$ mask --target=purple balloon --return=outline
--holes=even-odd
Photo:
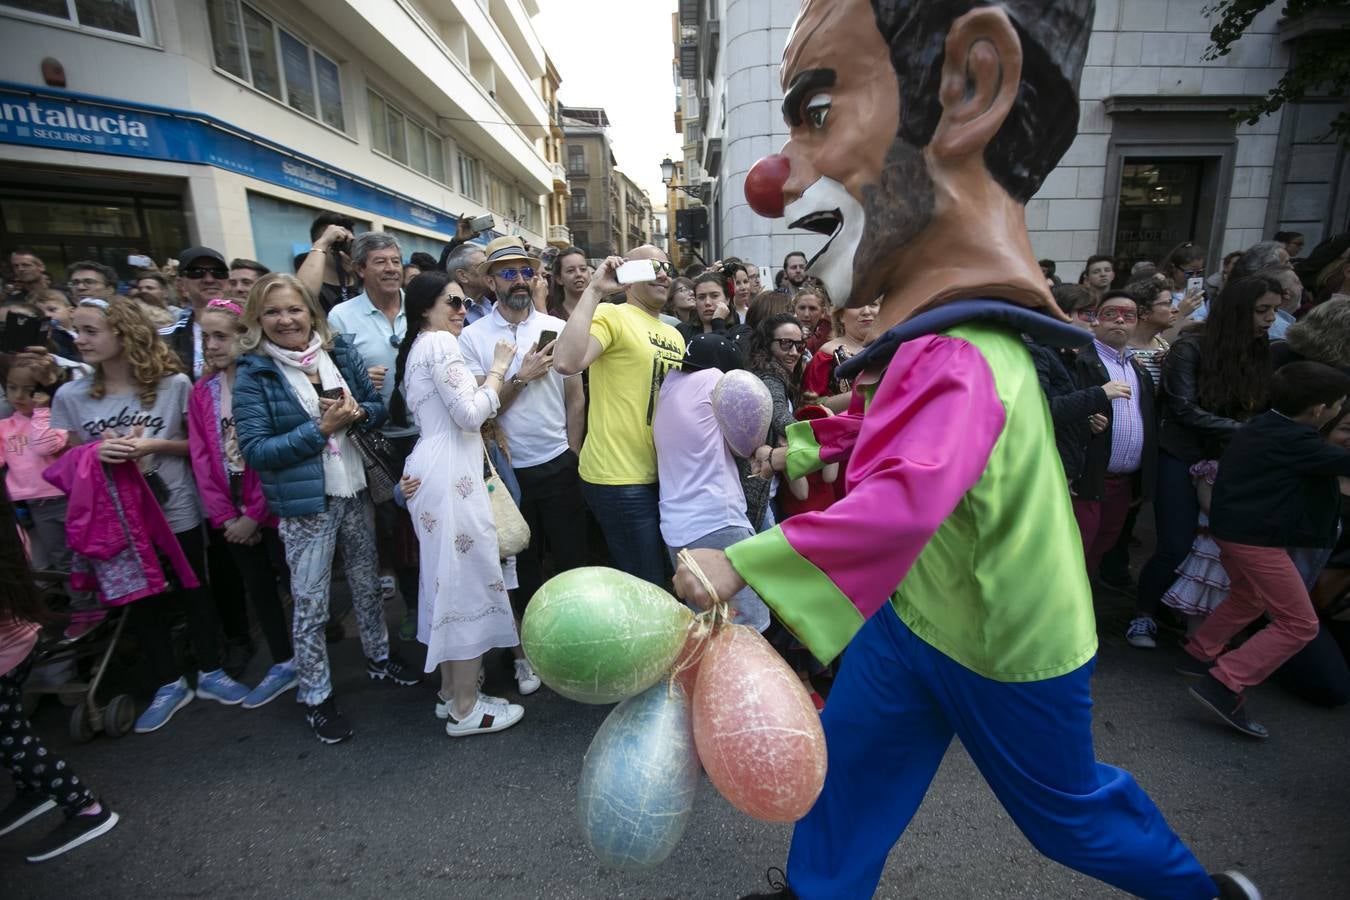
[[[713,410],[725,440],[736,456],[750,459],[756,450],[767,442],[768,430],[772,419],[773,401],[766,386],[758,377],[745,370],[734,370],[723,375],[714,389],[712,396]]]

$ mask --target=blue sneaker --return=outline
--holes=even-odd
[[[242,707],[248,709],[261,707],[288,690],[295,688],[298,684],[298,678],[293,659],[274,665],[269,669],[264,678],[243,700]]]
[[[159,688],[149,706],[136,721],[134,731],[141,734],[153,732],[164,726],[175,713],[193,700],[193,692],[185,678],[180,677],[177,681]]]
[[[236,705],[242,702],[249,693],[247,688],[233,679],[220,668],[211,672],[199,673],[196,695],[201,698],[215,700],[226,705]]]

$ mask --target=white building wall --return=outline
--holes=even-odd
[[[203,113],[426,205],[457,214],[478,215],[490,210],[458,192],[457,153],[460,147],[513,182],[518,192],[537,199],[536,230],[512,229],[530,244],[545,246],[543,198],[552,191],[552,172],[540,149],[541,141],[512,126],[460,122],[437,115],[446,100],[426,91],[423,79],[435,75],[440,90],[488,124],[508,119],[462,65],[438,50],[410,9],[397,0],[346,0],[305,5],[260,0],[254,4],[268,17],[339,63],[346,132],[321,124],[214,67],[210,25],[205,0],[154,0],[155,43],[146,44],[0,15],[6,53],[0,55],[0,81],[41,86],[41,60],[52,56],[64,65],[68,90],[100,97]],[[0,143],[0,160],[31,161],[93,170],[150,172],[189,179],[189,225],[198,240],[232,255],[254,256],[245,189],[321,209],[342,209],[365,221],[383,222],[372,213],[211,167],[39,149]],[[447,184],[442,184],[372,150],[366,87],[376,91],[444,137]],[[378,19],[380,39],[407,49],[403,55],[372,57],[360,35],[372,33],[346,24]],[[475,26],[491,32],[483,39],[505,51],[508,45],[477,0],[455,0],[483,21]],[[498,60],[514,82],[528,86],[527,73],[534,61]],[[440,239],[446,237],[409,223],[390,221],[389,227]],[[549,115],[535,94],[532,100],[546,134]],[[426,75],[421,69],[435,62],[439,68]],[[510,0],[517,16],[524,9],[517,0]]]
[[[1261,13],[1229,55],[1210,62],[1202,59],[1212,27],[1204,12],[1210,0],[1099,0],[1080,87],[1079,136],[1026,208],[1026,222],[1037,257],[1056,260],[1060,278],[1075,282],[1089,255],[1112,252],[1101,229],[1107,158],[1112,126],[1103,101],[1115,95],[1202,96],[1264,95],[1277,82],[1287,67],[1287,53],[1277,37],[1278,4]],[[1262,239],[1281,116],[1277,113],[1252,126],[1238,124],[1236,152],[1221,247],[1210,247],[1211,256],[1246,247]]]

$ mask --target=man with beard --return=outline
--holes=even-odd
[[[571,316],[586,288],[590,282],[592,271],[584,251],[577,247],[569,247],[558,253],[553,262],[553,290],[550,301],[549,313],[565,321]]]
[[[506,371],[495,421],[510,450],[510,463],[521,491],[520,509],[530,528],[530,545],[516,557],[518,586],[511,597],[518,620],[543,578],[544,551],[552,553],[555,571],[563,571],[587,563],[587,529],[580,526],[586,513],[577,466],[585,424],[585,400],[580,377],[564,378],[552,365],[556,338],[567,324],[562,319],[536,311],[532,299],[533,262],[517,237],[501,237],[488,244],[484,270],[499,299],[487,315],[466,327],[458,339],[467,366],[482,384],[491,368],[498,340],[516,345],[516,355]],[[532,693],[539,683],[521,649],[516,647],[515,675],[522,694]],[[552,339],[543,342],[544,332],[552,332]]]
[[[1129,774],[1096,761],[1092,742],[1090,680],[1097,646],[1092,599],[1050,418],[1022,332],[1043,344],[1077,346],[1088,339],[1054,305],[1024,226],[1024,205],[1075,138],[1076,94],[1093,15],[1092,0],[940,0],[805,0],[782,60],[783,110],[791,135],[781,154],[761,161],[747,177],[747,198],[758,212],[831,238],[810,265],[836,303],[859,306],[880,301],[876,341],[838,370],[855,385],[853,405],[844,415],[789,426],[787,447],[757,451],[757,470],[801,477],[827,464],[847,462],[847,495],[825,511],[804,513],[728,549],[690,551],[718,597],[730,597],[749,583],[816,657],[827,662],[849,647],[823,715],[830,764],[823,791],[794,834],[782,897],[865,897],[873,894],[891,848],[914,814],[955,735],[1031,843],[1051,858],[1136,895],[1173,898],[1256,897],[1255,888],[1241,874],[1208,875]],[[701,607],[711,601],[697,574],[680,565],[676,591]]]
[[[782,292],[792,297],[803,285],[807,274],[808,262],[806,255],[800,251],[790,251],[784,258],[782,274],[785,280],[781,288]]]
[[[555,368],[566,377],[589,370],[590,398],[587,429],[579,464],[584,499],[601,527],[615,567],[660,586],[666,584],[666,551],[660,529],[656,454],[653,439],[653,422],[658,395],[666,373],[682,364],[685,342],[678,330],[658,319],[675,273],[663,250],[646,244],[633,250],[624,258],[608,257],[595,271],[557,342]],[[626,260],[644,260],[652,266],[653,279],[622,285],[615,274]],[[626,291],[626,302],[617,304],[604,302],[610,295]]]

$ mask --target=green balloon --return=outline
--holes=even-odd
[[[602,704],[617,702],[642,692],[666,675],[683,647],[693,613],[665,591],[637,577],[606,567],[585,567],[561,573],[542,585],[529,602],[521,627],[521,641],[526,654],[539,677],[559,694],[580,702]]]

